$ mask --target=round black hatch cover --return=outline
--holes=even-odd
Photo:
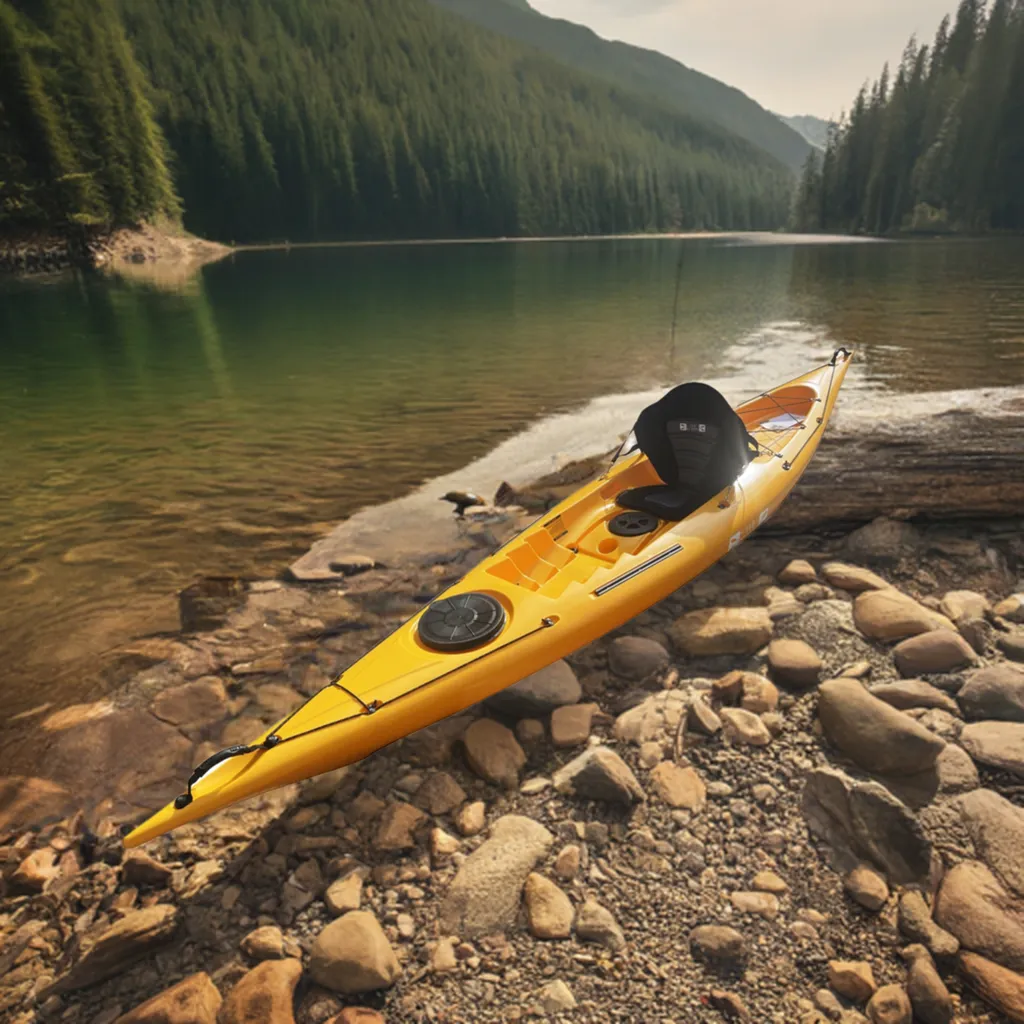
[[[616,536],[633,537],[653,532],[658,528],[660,520],[652,514],[639,511],[628,511],[617,515],[609,521],[608,526],[609,532]]]
[[[419,637],[425,645],[439,651],[458,652],[475,648],[495,638],[503,629],[505,622],[505,610],[498,601],[486,594],[472,592],[441,599],[432,603],[421,616],[418,626]]]

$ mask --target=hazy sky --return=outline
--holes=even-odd
[[[876,78],[886,60],[896,64],[910,35],[916,33],[923,42],[930,42],[942,17],[956,9],[956,0],[707,0],[530,0],[531,5],[542,13],[588,25],[600,35],[657,50],[740,89],[771,110],[787,115],[810,113],[827,118],[848,107],[863,81]]]

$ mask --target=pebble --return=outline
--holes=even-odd
[[[879,911],[889,899],[889,889],[884,877],[870,865],[861,862],[843,878],[844,889],[852,899],[868,910]]]
[[[871,966],[863,961],[845,961],[833,960],[828,962],[828,984],[835,992],[857,1004],[864,1004],[873,996],[877,988]]]

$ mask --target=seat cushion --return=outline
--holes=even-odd
[[[655,485],[626,490],[617,496],[616,502],[619,506],[648,513],[666,521],[678,521],[683,519],[706,502],[712,495],[704,496],[692,488],[677,486]]]

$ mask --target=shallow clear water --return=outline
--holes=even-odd
[[[1024,383],[1024,240],[821,244],[762,237],[317,249],[238,253],[174,292],[94,275],[0,283],[0,677],[7,713],[94,697],[104,689],[102,653],[129,638],[176,626],[176,592],[198,573],[276,573],[325,529],[361,506],[387,500],[477,457],[546,414],[573,408],[597,395],[645,389],[692,377],[713,377],[759,390],[803,369],[840,343],[860,350],[850,386],[875,391],[884,405],[892,393]],[[674,345],[670,344],[677,266],[684,253]]]

